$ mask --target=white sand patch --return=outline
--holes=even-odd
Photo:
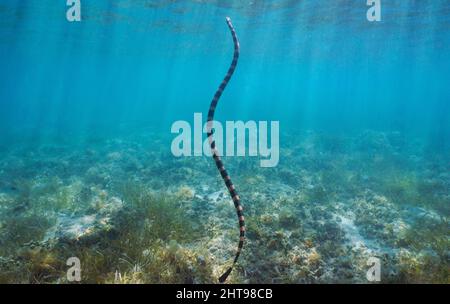
[[[397,249],[390,247],[383,246],[374,240],[370,240],[366,238],[361,235],[358,228],[354,223],[353,217],[355,217],[353,213],[350,212],[345,215],[337,215],[335,216],[341,220],[338,223],[340,227],[344,232],[349,244],[355,249],[364,251],[368,254],[385,254],[383,253],[394,254],[397,250]]]

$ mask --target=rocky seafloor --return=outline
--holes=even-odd
[[[0,147],[0,283],[67,283],[67,258],[74,257],[81,259],[81,283],[216,283],[219,275],[229,266],[237,247],[238,228],[235,210],[212,159],[205,157],[174,158],[170,152],[170,138],[163,138],[153,131],[113,139],[90,139],[77,144],[63,141],[5,146]],[[450,253],[449,227],[450,201],[450,151],[437,150],[422,140],[406,140],[400,133],[366,132],[349,136],[334,136],[311,132],[284,133],[281,139],[280,164],[273,168],[260,168],[258,158],[225,157],[224,161],[241,197],[245,210],[248,237],[238,265],[229,278],[230,283],[367,283],[368,259],[375,256],[381,260],[381,283],[450,283],[449,269]]]

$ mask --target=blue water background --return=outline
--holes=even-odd
[[[366,129],[401,132],[409,138],[423,137],[436,149],[448,149],[450,134],[450,2],[446,0],[410,1],[382,1],[382,21],[371,23],[366,20],[366,0],[340,1],[143,1],[139,0],[115,1],[82,1],[82,23],[69,23],[66,19],[66,1],[42,0],[19,1],[3,0],[0,5],[0,114],[1,142],[12,146],[22,138],[32,138],[34,142],[56,137],[65,139],[123,135],[137,128],[150,128],[170,135],[170,125],[177,119],[192,120],[194,112],[202,112],[205,118],[211,98],[224,75],[232,57],[232,41],[225,23],[225,15],[232,18],[241,43],[241,56],[238,68],[219,105],[216,116],[218,120],[280,120],[281,131],[291,129],[333,132],[359,132]]]

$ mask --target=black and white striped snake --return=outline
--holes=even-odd
[[[245,225],[243,212],[243,208],[240,202],[240,198],[225,168],[216,148],[215,141],[213,138],[213,124],[215,109],[222,94],[233,74],[237,65],[239,56],[239,42],[236,33],[229,17],[226,17],[226,21],[232,36],[234,44],[234,54],[233,59],[226,75],[215,94],[210,105],[207,121],[207,134],[213,158],[227,188],[234,203],[236,209],[239,222],[240,232],[240,236],[237,251],[232,266],[227,269],[227,271],[220,276],[219,281],[221,283],[225,282],[225,281],[231,272],[239,257],[245,240]]]

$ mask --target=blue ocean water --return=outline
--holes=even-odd
[[[285,0],[219,1],[117,0],[81,1],[81,22],[68,22],[66,1],[43,0],[35,1],[4,0],[0,4],[0,192],[3,196],[2,217],[23,206],[62,200],[51,196],[67,192],[71,202],[83,200],[83,188],[90,189],[93,200],[108,196],[107,203],[113,205],[116,196],[128,203],[118,185],[132,178],[161,191],[176,192],[195,200],[198,195],[211,195],[223,187],[210,159],[175,160],[169,155],[170,127],[175,120],[192,121],[194,112],[202,112],[205,120],[209,104],[231,61],[233,45],[224,17],[231,16],[242,49],[238,67],[217,108],[216,120],[280,121],[280,167],[265,170],[232,158],[230,172],[236,176],[244,198],[255,201],[274,182],[270,201],[281,209],[275,218],[257,212],[271,212],[268,206],[256,211],[248,201],[250,220],[263,230],[273,224],[284,234],[285,244],[272,243],[275,236],[249,228],[250,250],[257,250],[260,238],[271,248],[261,260],[272,260],[266,273],[249,258],[243,260],[244,269],[231,280],[241,282],[359,282],[366,274],[332,276],[327,270],[328,252],[344,241],[363,242],[372,251],[387,251],[393,258],[392,266],[397,272],[389,280],[400,281],[448,282],[448,226],[450,134],[450,2],[445,0],[403,1],[399,0],[381,1],[381,22],[369,22],[366,17],[368,7],[365,0],[305,1]],[[443,242],[419,249],[405,240],[388,239],[404,227],[412,228],[416,214],[428,214],[443,221],[428,226]],[[372,232],[369,220],[363,223],[331,207],[348,201],[381,217],[382,235]],[[203,269],[187,282],[208,282],[224,269],[219,269],[233,253],[235,243],[228,253],[206,255],[207,265],[214,264],[211,274]],[[285,259],[282,246],[287,246],[311,267],[323,267],[314,277],[292,258],[292,268],[276,261]],[[317,229],[304,223],[300,233],[295,219],[305,217],[335,225],[325,229],[327,237],[310,234]],[[432,267],[424,261],[419,270],[397,262],[431,251],[435,260]],[[211,183],[203,187],[195,170],[198,162],[208,166]],[[297,209],[298,201],[330,206],[334,211],[308,211]],[[236,239],[233,207],[224,214],[231,216],[228,224],[230,243]],[[170,277],[155,279],[146,277],[136,281],[186,282],[186,278]],[[161,237],[171,251],[183,245],[181,239]],[[0,243],[22,245],[39,237],[34,235],[26,239],[11,238]],[[284,209],[279,201],[284,194],[292,200],[293,192],[296,199]],[[393,209],[391,203],[404,213],[387,214],[375,208]],[[46,206],[59,212],[70,204]],[[164,138],[164,144],[149,139],[149,134]],[[16,254],[0,250],[0,254],[14,259]],[[26,192],[17,180],[31,184]],[[42,145],[49,145],[54,148],[47,155]],[[202,232],[198,238],[211,238],[211,233]],[[34,281],[18,274],[17,281]],[[114,268],[104,271],[109,281]],[[270,250],[280,253],[273,262]],[[80,155],[72,149],[81,142]],[[105,282],[92,274],[90,281]],[[15,277],[0,277],[4,281],[15,281]],[[434,278],[426,269],[442,275]],[[315,213],[332,214],[324,219]],[[188,261],[193,257],[181,250]],[[191,169],[180,173],[184,165]],[[51,282],[59,273],[50,275]]]
[[[449,6],[447,1],[392,1],[382,4],[382,22],[367,22],[365,1],[331,1],[325,4],[314,1],[115,1],[99,1],[82,3],[82,22],[69,23],[65,17],[67,7],[63,1],[3,1],[0,7],[1,19],[1,76],[0,86],[2,131],[38,134],[42,131],[79,132],[114,129],[123,124],[156,125],[167,131],[174,119],[191,119],[193,111],[206,113],[209,102],[231,59],[232,44],[223,16],[231,15],[241,42],[241,59],[238,70],[217,115],[226,119],[280,120],[285,127],[357,130],[367,128],[405,131],[448,142],[449,115]]]

